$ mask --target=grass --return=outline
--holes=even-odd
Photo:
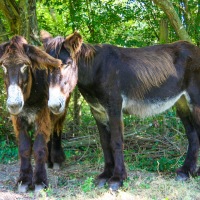
[[[163,172],[150,172],[143,170],[128,171],[129,177],[124,183],[123,187],[117,192],[113,192],[108,190],[107,186],[101,189],[95,188],[93,182],[94,178],[99,172],[96,171],[96,168],[89,165],[84,164],[84,165],[77,164],[75,165],[69,165],[71,166],[64,165],[61,171],[54,171],[50,169],[48,171],[49,175],[50,187],[46,190],[37,195],[30,191],[25,194],[18,194],[14,189],[13,182],[9,181],[9,186],[4,183],[4,189],[0,190],[1,197],[5,195],[12,197],[18,195],[18,199],[37,199],[60,200],[64,200],[68,199],[73,200],[81,200],[85,199],[90,200],[148,200],[196,200],[200,199],[199,194],[200,187],[199,184],[200,178],[192,178],[186,182],[178,182],[174,180],[174,174],[171,174]],[[13,168],[16,168],[16,164],[12,164],[6,167],[9,169],[10,167],[11,175],[14,176]],[[71,175],[74,178],[70,178]],[[7,172],[9,175],[9,170]],[[1,181],[0,186],[1,188]]]

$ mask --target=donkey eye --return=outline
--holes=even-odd
[[[65,69],[71,66],[72,65],[72,61],[71,63],[70,61],[65,64],[63,64],[63,68]]]
[[[20,69],[20,70],[22,74],[27,70],[28,67],[29,66],[24,64]]]
[[[5,74],[7,73],[7,69],[2,63],[2,68]]]

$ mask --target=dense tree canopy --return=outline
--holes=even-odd
[[[55,35],[66,35],[77,29],[83,36],[85,41],[93,43],[111,43],[123,46],[145,46],[160,42],[160,23],[163,19],[167,22],[168,40],[170,42],[180,39],[188,40],[199,45],[200,33],[200,0],[120,0],[35,0],[1,0],[0,5],[0,41],[4,41],[13,35],[16,34],[24,35],[27,39],[33,43],[38,43],[38,30],[44,29]]]

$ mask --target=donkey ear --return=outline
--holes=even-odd
[[[43,44],[44,48],[46,46],[49,40],[53,38],[51,34],[48,32],[44,30],[41,30],[40,33],[40,40]]]
[[[2,61],[1,59],[4,53],[5,53],[6,47],[8,44],[9,43],[4,43],[0,45],[0,65]]]
[[[33,63],[37,63],[36,68],[43,69],[55,67],[57,67],[61,66],[62,63],[61,60],[53,58],[53,57],[48,54],[37,47],[31,45],[25,44],[24,43],[24,48],[27,56],[30,58]],[[34,66],[35,68],[35,65]]]
[[[65,48],[69,49],[71,54],[73,55],[71,56],[75,56],[81,49],[82,43],[83,42],[82,37],[78,32],[74,32],[74,33],[70,35],[67,37],[66,38],[64,44]]]

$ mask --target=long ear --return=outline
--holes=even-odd
[[[64,42],[64,44],[65,48],[69,49],[71,54],[71,56],[75,56],[81,49],[82,44],[83,40],[81,35],[77,32],[75,32],[67,37],[66,38]]]
[[[1,59],[3,55],[5,53],[6,47],[8,44],[9,43],[4,43],[0,45],[0,64],[3,64],[1,63],[2,61]]]
[[[55,67],[59,67],[62,63],[61,60],[53,58],[53,57],[48,54],[37,47],[31,45],[25,44],[24,43],[24,47],[26,54],[32,61],[37,63],[37,68],[43,69]]]
[[[48,32],[44,30],[41,30],[40,33],[40,40],[43,44],[43,45],[46,50],[46,46],[49,40],[53,38],[51,34]]]

